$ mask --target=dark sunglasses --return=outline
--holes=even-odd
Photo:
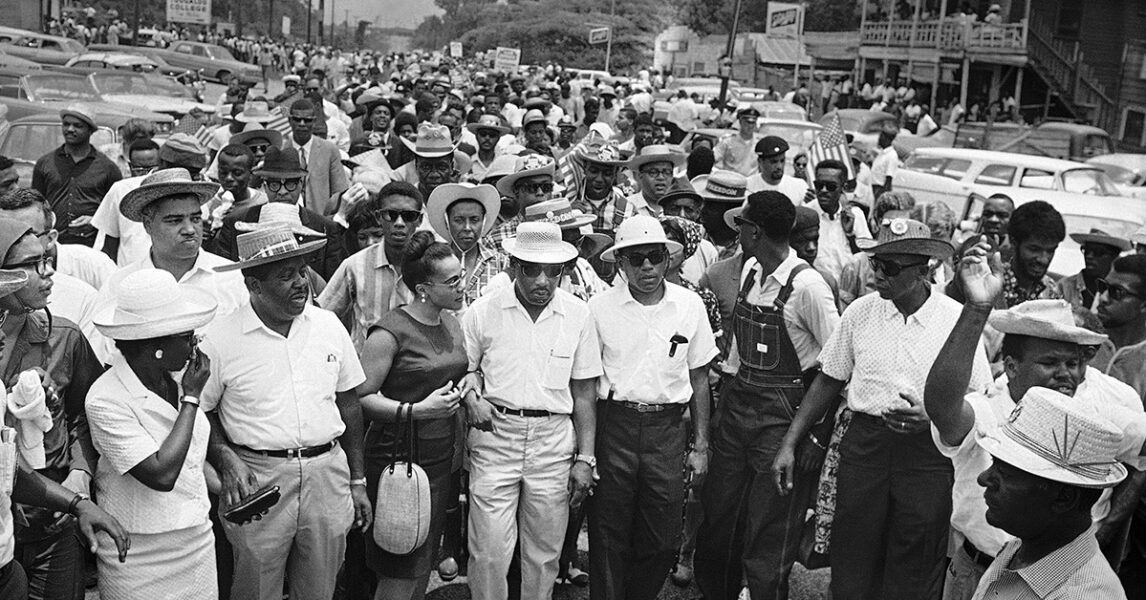
[[[906,269],[913,267],[927,265],[928,261],[917,262],[906,264],[902,264],[891,261],[887,261],[874,256],[869,258],[870,263],[874,271],[881,272],[889,277],[896,277]]]
[[[558,278],[563,272],[566,265],[560,264],[556,265],[531,263],[527,262],[519,262],[521,273],[527,277],[534,278],[539,276],[543,273],[549,278]]]
[[[840,189],[840,185],[836,182],[826,181],[815,181],[814,186],[816,190],[821,191],[834,192]]]
[[[291,116],[290,119],[292,121],[304,124],[309,124],[314,122],[316,118],[307,118]]]
[[[551,182],[546,182],[544,183],[520,183],[515,185],[515,189],[528,193],[537,194],[541,193],[548,194],[552,193],[555,184]]]
[[[423,214],[419,211],[407,210],[399,210],[383,209],[376,212],[379,217],[388,222],[394,222],[401,218],[403,222],[408,223],[420,222]]]
[[[622,256],[628,263],[631,267],[636,268],[642,267],[647,259],[653,265],[658,265],[662,263],[667,259],[668,255],[664,250],[656,250],[641,254],[643,253],[630,252],[624,253]]]
[[[1134,297],[1142,300],[1141,295],[1131,290],[1117,285],[1113,285],[1102,279],[1096,280],[1096,289],[1099,294],[1105,294],[1113,301],[1121,301],[1128,297]]]
[[[253,152],[266,152],[269,148],[271,144],[248,144],[247,147]]]
[[[290,192],[296,191],[301,186],[301,179],[279,180],[263,180],[266,186],[270,191],[278,193],[283,188]]]
[[[1120,253],[1119,249],[1109,246],[1098,244],[1086,244],[1081,246],[1080,250],[1083,255],[1096,255],[1100,256],[1107,255],[1116,255]]]

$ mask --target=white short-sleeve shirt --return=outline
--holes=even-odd
[[[509,409],[537,409],[559,414],[573,414],[573,401],[570,386],[570,379],[591,379],[602,375],[600,348],[596,330],[587,304],[560,288],[534,322],[516,297],[514,285],[489,290],[469,307],[462,319],[470,370],[481,370],[484,377],[484,396],[492,403]]]
[[[200,399],[204,411],[217,410],[226,435],[234,443],[258,450],[278,450],[315,446],[328,443],[342,435],[345,425],[336,404],[336,393],[352,390],[366,378],[348,333],[333,313],[309,304],[293,322],[286,338],[264,326],[249,303],[232,315],[214,321],[204,332],[203,350],[211,359],[211,375]]]
[[[114,183],[105,195],[92,218],[92,225],[105,236],[115,237],[119,239],[118,255],[115,260],[118,265],[123,266],[138,262],[146,258],[151,246],[151,241],[142,224],[128,219],[119,211],[123,197],[140,186],[147,174],[120,180]]]
[[[95,473],[96,486],[99,490],[99,504],[132,533],[158,533],[188,528],[206,523],[210,509],[204,472],[204,465],[210,433],[210,424],[200,410],[196,415],[191,443],[173,490],[166,492],[154,491],[128,472],[157,452],[174,427],[179,410],[146,388],[121,356],[112,359],[112,366],[91,387],[86,399],[86,413],[93,443],[100,456]]]
[[[940,351],[954,327],[963,306],[949,297],[932,292],[930,296],[917,311],[905,318],[892,301],[883,299],[878,293],[869,294],[858,299],[845,310],[838,326],[820,354],[820,362],[825,375],[841,381],[850,381],[848,403],[850,410],[880,417],[887,410],[910,406],[901,393],[922,403],[926,378]],[[984,390],[991,383],[990,369],[981,341],[976,348],[970,381],[966,393]]]
[[[644,306],[633,298],[628,286],[617,286],[589,299],[589,309],[593,316],[601,346],[603,375],[598,382],[598,396],[606,399],[614,389],[614,399],[652,404],[688,403],[693,393],[688,371],[707,365],[718,353],[703,302],[697,294],[680,286],[666,282],[664,298],[655,305]],[[679,336],[677,345],[672,342],[673,336]]]
[[[806,194],[810,188],[805,180],[785,174],[777,184],[772,184],[765,181],[759,172],[747,178],[747,193],[751,194],[760,191],[779,191],[789,198],[795,206],[804,206]]]
[[[198,257],[193,267],[180,278],[179,284],[199,287],[211,293],[218,305],[215,316],[215,320],[233,313],[243,306],[249,304],[249,295],[240,271],[216,272],[215,267],[234,264],[227,259],[200,249]],[[100,290],[101,302],[109,301],[118,283],[128,274],[143,269],[157,269],[148,251],[142,260],[119,269]]]

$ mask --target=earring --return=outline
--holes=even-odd
[[[163,350],[161,349],[157,349],[154,354],[156,360],[159,360],[163,358],[164,354]]]
[[[425,294],[421,294],[418,301],[425,302],[427,301],[427,298]]]

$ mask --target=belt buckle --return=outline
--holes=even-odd
[[[642,413],[658,412],[658,405],[645,403],[641,402],[634,403],[637,412]]]
[[[304,448],[293,448],[286,450],[286,458],[290,459],[299,458],[301,457],[301,453]]]

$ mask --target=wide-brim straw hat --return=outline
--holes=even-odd
[[[480,130],[496,130],[501,136],[509,133],[511,129],[501,124],[501,120],[495,115],[482,115],[477,122],[465,125],[469,131],[475,134]]]
[[[118,280],[112,279],[113,300],[96,311],[91,320],[101,334],[113,340],[139,340],[159,338],[193,331],[208,324],[216,314],[217,302],[210,292],[199,287],[178,283],[170,272],[157,269],[142,269],[127,274]]]
[[[1098,228],[1093,228],[1087,233],[1074,233],[1070,234],[1070,238],[1080,245],[1087,244],[1096,244],[1103,245],[1115,248],[1122,252],[1129,250],[1132,246],[1130,240],[1112,235]]]
[[[215,267],[215,272],[224,272],[250,268],[309,254],[318,250],[326,244],[325,239],[300,244],[291,229],[283,225],[265,228],[241,234],[236,237],[239,259],[236,263]]]
[[[496,188],[503,196],[514,197],[514,187],[517,181],[524,178],[543,175],[554,177],[556,165],[552,158],[543,155],[533,154],[518,158],[514,172],[497,181]]]
[[[639,171],[640,167],[645,164],[656,162],[670,162],[676,169],[685,163],[686,159],[685,155],[681,152],[673,151],[668,145],[651,145],[642,148],[638,154],[628,160],[628,167],[635,172]]]
[[[1037,477],[1070,485],[1088,488],[1106,488],[1115,486],[1126,478],[1128,469],[1116,460],[1124,434],[1120,428],[1099,414],[1092,403],[1080,402],[1056,391],[1040,387],[1031,387],[1005,421],[987,431],[977,432],[977,442],[992,456]]]
[[[862,250],[873,255],[900,254],[925,256],[945,260],[953,255],[955,249],[950,242],[932,238],[930,229],[923,223],[909,218],[885,218],[879,229],[876,239],[856,239],[856,245]]]
[[[435,158],[447,156],[453,153],[456,148],[448,128],[442,125],[437,125],[423,122],[419,125],[415,142],[399,136],[400,141],[417,156],[424,158]]]
[[[145,178],[139,187],[124,196],[120,205],[121,215],[134,222],[142,222],[143,218],[142,210],[152,203],[174,195],[190,194],[195,196],[201,206],[214,197],[220,186],[214,183],[193,181],[188,171],[183,168],[172,168],[156,171]]]
[[[511,256],[523,261],[539,264],[563,264],[577,258],[579,253],[576,247],[562,240],[560,227],[554,223],[534,222],[523,222],[517,226],[515,237],[509,238],[502,241],[502,247]]]
[[[447,210],[452,204],[463,199],[477,202],[484,208],[484,218],[481,229],[478,233],[479,239],[488,234],[494,227],[498,218],[501,205],[500,195],[494,186],[486,184],[479,185],[468,183],[446,183],[436,187],[427,199],[425,208],[430,227],[443,239],[451,240],[452,236],[449,229]]]
[[[582,160],[586,163],[594,163],[607,166],[625,167],[630,162],[625,158],[617,145],[611,142],[605,142],[598,145],[590,145],[586,147],[581,155]]]
[[[242,132],[235,134],[231,137],[230,142],[235,144],[246,145],[249,141],[257,139],[266,139],[272,147],[282,147],[283,137],[281,133],[272,129],[265,129],[260,127],[256,124],[250,124],[244,128]]]
[[[741,204],[746,199],[747,191],[747,178],[736,172],[718,169],[707,175],[700,175],[692,179],[690,183],[701,197],[706,201],[714,201]]]
[[[523,216],[523,222],[545,222],[557,224],[563,230],[577,228],[596,222],[597,217],[573,208],[568,198],[555,198],[555,199],[539,202],[533,205],[526,207]]]
[[[607,262],[615,262],[617,258],[617,252],[624,249],[642,245],[656,244],[665,246],[670,254],[679,252],[683,249],[683,245],[668,238],[661,224],[656,218],[646,215],[634,215],[624,220],[618,227],[615,232],[614,244],[601,254],[601,259]]]
[[[275,119],[275,115],[271,111],[269,105],[266,101],[250,101],[244,104],[244,110],[233,118],[242,123],[266,123]]]
[[[242,221],[236,221],[234,225],[237,231],[248,232],[262,229],[286,226],[296,235],[312,237],[325,237],[324,233],[314,230],[303,225],[300,214],[300,206],[292,204],[272,202],[261,206],[258,221],[254,222]]]
[[[993,310],[988,319],[988,324],[1003,334],[1019,335],[1090,346],[1100,345],[1107,340],[1107,336],[1076,325],[1071,305],[1062,299],[1037,299],[1027,301],[1005,310]]]

